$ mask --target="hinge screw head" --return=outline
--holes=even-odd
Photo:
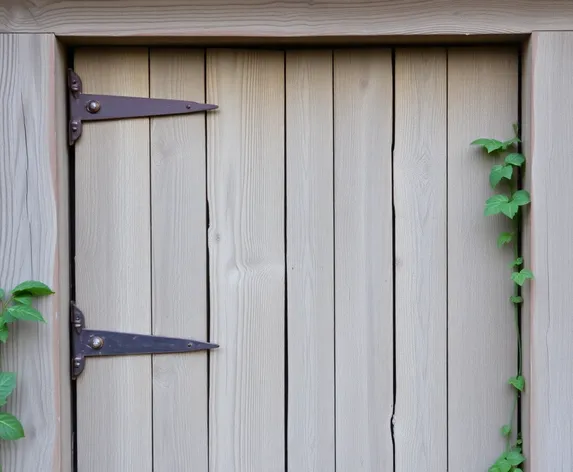
[[[87,103],[87,111],[93,114],[98,113],[101,107],[100,103],[97,101],[93,100]]]
[[[98,336],[93,336],[95,337],[91,338],[89,343],[90,347],[96,350],[98,350],[102,348],[104,344],[104,339]]]

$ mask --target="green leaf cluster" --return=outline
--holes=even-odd
[[[515,136],[505,141],[489,138],[478,138],[470,144],[479,146],[497,161],[492,164],[489,176],[489,183],[492,189],[500,188],[502,189],[485,201],[484,216],[502,216],[506,217],[510,226],[507,231],[501,232],[497,239],[497,247],[511,246],[513,253],[513,259],[509,266],[511,271],[510,276],[513,283],[513,294],[508,298],[513,306],[517,339],[518,363],[516,375],[509,378],[508,382],[514,393],[515,399],[509,422],[503,425],[500,429],[501,436],[506,439],[506,449],[489,469],[489,472],[522,472],[522,465],[525,461],[522,451],[521,431],[514,432],[512,427],[515,423],[515,410],[521,394],[525,389],[525,380],[522,370],[522,359],[520,317],[520,308],[524,300],[521,293],[522,286],[529,280],[534,280],[533,271],[523,267],[525,263],[524,258],[520,255],[521,211],[532,201],[529,192],[521,187],[521,174],[524,170],[526,157],[515,149],[521,141],[518,136],[518,129],[514,126]],[[513,436],[516,441],[511,445]]]
[[[49,295],[54,293],[48,286],[41,282],[30,280],[21,283],[12,289],[7,300],[5,290],[0,287],[0,343],[6,343],[9,336],[9,325],[17,321],[32,321],[45,323],[43,316],[33,305],[34,298]],[[0,411],[0,440],[16,440],[24,437],[24,429],[19,420],[12,414]],[[17,373],[9,372],[0,372],[0,408],[6,405],[9,397],[16,387]]]

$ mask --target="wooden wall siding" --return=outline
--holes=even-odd
[[[495,460],[505,445],[498,431],[511,411],[513,396],[506,380],[516,372],[515,332],[512,307],[508,298],[513,293],[508,265],[511,259],[511,251],[500,250],[496,245],[497,235],[508,227],[503,217],[483,217],[484,201],[493,193],[487,180],[492,163],[476,148],[468,145],[474,138],[494,136],[505,139],[513,133],[512,124],[518,122],[518,51],[514,49],[452,49],[448,53],[448,380],[448,413],[449,469],[454,470],[468,470],[468,458],[472,458],[472,470],[481,470]]]
[[[340,0],[313,2],[306,0],[282,0],[270,3],[266,0],[249,0],[238,3],[231,0],[195,0],[188,2],[169,0],[159,8],[154,0],[127,0],[112,8],[105,2],[94,0],[45,0],[36,3],[5,0],[0,6],[0,32],[51,32],[61,35],[92,36],[211,36],[215,37],[250,36],[348,36],[446,34],[466,35],[512,33],[529,33],[536,30],[562,30],[573,29],[573,4],[568,0],[484,0],[478,3],[466,0],[360,0],[351,2]]]
[[[447,227],[447,54],[445,49],[397,50],[395,64],[396,100],[394,164],[396,330],[396,392],[395,421],[396,471],[432,470],[447,470]],[[452,316],[460,316],[453,311]]]
[[[468,144],[477,136],[507,137],[518,118],[518,50],[507,48],[396,49],[394,61],[391,49],[298,51],[117,49],[79,49],[74,62],[87,91],[147,96],[182,97],[219,104],[220,110],[203,115],[87,124],[76,146],[77,298],[91,326],[211,339],[222,347],[210,353],[90,361],[78,383],[78,449],[80,470],[116,470],[171,471],[192,467],[213,472],[290,471],[456,470],[481,471],[494,460],[504,446],[498,430],[512,407],[507,379],[515,370],[514,331],[506,254],[494,244],[504,220],[483,217],[483,203],[491,192],[487,177],[491,162]]]
[[[210,470],[215,472],[250,471],[283,471],[285,463],[285,302],[284,183],[285,175],[284,160],[285,134],[284,111],[284,52],[215,50],[207,53],[207,102],[221,105],[220,111],[207,115],[207,172],[208,176],[211,338],[223,347],[211,356],[210,405]]]
[[[151,126],[152,296],[153,334],[167,336],[181,336],[183,332],[202,340],[207,338],[207,308],[206,205],[205,116],[200,114],[169,118],[151,119]],[[160,439],[153,442],[154,472],[169,472],[189,470],[208,471],[208,397],[207,352],[199,352],[192,355],[155,356],[152,363],[153,381],[153,435]],[[190,99],[203,103],[205,98],[204,52],[200,50],[152,49],[150,53],[150,97]]]
[[[286,231],[288,323],[288,469],[293,472],[306,471],[326,472],[335,470],[334,299],[334,239],[333,228],[334,214],[333,191],[333,96],[332,88],[333,72],[332,51],[291,51],[286,54]]]
[[[58,361],[68,349],[68,234],[65,123],[59,114],[65,101],[61,51],[54,35],[0,34],[0,286],[8,290],[28,278],[39,279],[50,285],[58,294],[38,301],[38,308],[45,316],[47,324],[22,323],[12,328],[10,340],[1,350],[2,370],[18,372],[17,389],[8,402],[7,410],[17,415],[23,423],[27,437],[17,442],[2,442],[0,446],[0,461],[5,471],[66,472],[70,470],[70,412],[68,374],[69,357]]]
[[[531,307],[531,376],[529,390],[531,406],[531,457],[530,470],[570,470],[573,463],[573,450],[570,443],[573,432],[573,370],[571,366],[573,355],[571,340],[573,325],[571,314],[571,290],[573,279],[571,273],[573,221],[571,214],[573,163],[571,159],[571,124],[573,120],[573,96],[569,79],[573,73],[573,32],[541,33],[532,36],[529,67],[531,71],[530,97],[532,121],[529,134],[531,154],[528,170],[531,180],[532,203],[531,210],[532,269],[536,278],[532,286],[533,297]]]
[[[337,50],[334,55],[334,131],[335,167],[334,171],[335,237],[335,311],[336,405],[336,469],[340,472],[393,470],[391,423],[393,408],[393,359],[392,189],[392,65],[391,50],[378,50]]]
[[[150,187],[150,150],[149,119],[102,122],[84,126],[82,137],[76,144],[75,162],[76,302],[85,314],[87,325],[94,328],[149,334],[152,328],[151,306]],[[78,469],[84,472],[111,470],[130,472],[152,470],[152,418],[151,359],[147,356],[104,358],[88,361],[84,372],[77,382]],[[75,54],[74,67],[81,78],[85,92],[141,96],[149,96],[148,49],[81,49]]]

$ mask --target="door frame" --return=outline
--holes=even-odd
[[[16,459],[30,454],[44,457],[45,471],[71,472],[71,406],[68,343],[68,311],[71,265],[69,227],[70,203],[67,183],[70,170],[67,141],[65,84],[68,47],[79,45],[119,45],[244,46],[327,45],[472,44],[520,42],[522,53],[522,122],[524,151],[531,163],[526,177],[533,196],[531,208],[525,217],[525,249],[537,278],[528,290],[531,301],[523,311],[524,359],[532,386],[523,398],[524,426],[535,425],[527,436],[529,471],[558,470],[568,464],[569,437],[562,432],[573,431],[573,416],[567,409],[571,402],[559,390],[573,385],[573,370],[561,369],[560,359],[573,358],[573,348],[561,334],[573,330],[573,322],[563,308],[567,306],[567,287],[573,285],[573,276],[564,271],[558,254],[567,253],[569,230],[573,225],[565,223],[549,234],[549,223],[562,221],[560,202],[573,197],[566,174],[553,174],[551,186],[560,188],[559,193],[549,191],[547,162],[558,168],[566,166],[569,144],[564,133],[555,133],[551,127],[559,116],[564,130],[573,126],[573,91],[554,77],[573,74],[573,61],[566,60],[573,51],[573,3],[553,0],[527,2],[524,13],[509,0],[497,0],[490,15],[478,3],[459,0],[440,2],[409,0],[383,0],[360,3],[352,8],[333,0],[329,4],[315,5],[311,2],[267,2],[261,0],[235,5],[231,1],[195,2],[186,6],[164,5],[160,23],[149,13],[154,9],[147,0],[126,0],[122,7],[126,20],[121,20],[116,10],[88,0],[62,3],[56,0],[47,0],[42,7],[0,7],[0,41],[0,56],[6,48],[20,60],[16,75],[23,83],[29,83],[31,73],[42,86],[36,94],[43,106],[26,103],[26,115],[36,122],[30,145],[43,151],[34,156],[14,155],[12,159],[37,159],[36,164],[47,172],[46,184],[38,190],[48,202],[48,218],[34,230],[39,238],[50,232],[52,257],[42,272],[57,292],[44,307],[47,318],[59,321],[53,329],[39,330],[44,346],[44,364],[31,363],[26,374],[28,388],[44,392],[42,401],[59,427],[37,426],[43,441],[29,441],[11,446]],[[20,333],[15,341],[14,356],[29,356],[30,334]],[[553,266],[558,271],[560,290],[548,290]],[[8,272],[17,276],[20,270],[14,261]],[[46,388],[47,377],[54,388]],[[547,383],[549,376],[560,380]],[[49,54],[38,55],[37,48]]]

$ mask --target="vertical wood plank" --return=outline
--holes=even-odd
[[[395,64],[395,146],[393,163],[394,169],[395,238],[396,374],[395,441],[396,471],[405,472],[417,470],[443,471],[447,469],[447,216],[447,68],[446,49],[397,49]]]
[[[526,283],[522,288],[522,294],[524,301],[521,306],[521,342],[523,354],[523,372],[526,386],[521,395],[521,422],[523,437],[523,452],[527,460],[525,467],[529,470],[535,470],[530,468],[531,448],[530,410],[531,406],[531,319],[532,294],[531,283]],[[532,102],[533,80],[533,47],[534,41],[531,37],[522,45],[521,56],[522,60],[521,73],[521,127],[520,131],[522,142],[522,151],[526,159],[525,173],[523,169],[521,174],[524,184],[524,188],[531,192],[532,187],[531,170],[533,127],[532,119],[533,115]],[[530,268],[532,263],[532,230],[531,205],[522,208],[522,252],[525,266]]]
[[[205,113],[191,115],[151,119],[151,172],[153,333],[157,335],[183,337],[205,340],[207,336],[206,198],[205,125]],[[154,472],[171,472],[181,470],[208,470],[207,414],[208,400],[207,353],[199,353],[163,356],[153,356],[153,396]],[[152,49],[150,53],[150,96],[157,98],[183,99],[204,102],[204,50]]]
[[[222,472],[284,471],[285,457],[284,422],[285,378],[284,364],[285,308],[284,188],[284,56],[283,52],[212,50],[207,53],[207,99],[209,103],[224,104],[217,113],[208,114],[208,196],[210,217],[209,222],[211,338],[222,347],[211,356],[210,403],[210,471]]]
[[[75,168],[76,212],[76,301],[86,316],[88,327],[146,334],[151,332],[150,247],[150,202],[149,119],[136,119],[84,124],[82,136],[76,144]],[[107,470],[129,472],[152,471],[152,443],[151,360],[149,356],[130,356],[88,360],[85,370],[77,382],[77,419],[78,469],[84,472]],[[92,49],[76,50],[74,68],[82,79],[85,92],[148,97],[148,50],[144,48],[126,48]]]
[[[333,188],[333,126],[332,51],[291,51],[286,55],[286,114],[287,238],[288,362],[288,471],[329,472],[335,470],[334,429],[334,361]]]
[[[484,201],[493,194],[488,178],[493,161],[470,142],[479,137],[506,139],[512,135],[512,125],[518,121],[518,54],[514,48],[451,48],[448,59],[448,335],[449,470],[481,471],[490,466],[504,449],[504,440],[498,432],[511,413],[513,395],[507,380],[516,370],[516,342],[512,304],[508,301],[513,289],[508,266],[512,251],[497,248],[496,243],[498,233],[508,230],[509,225],[504,217],[484,217]]]
[[[573,284],[573,276],[571,271],[573,222],[571,214],[573,163],[571,159],[571,128],[573,124],[573,93],[570,82],[573,71],[573,32],[533,33],[531,58],[531,155],[528,171],[531,175],[531,236],[532,270],[536,278],[532,285],[531,322],[531,376],[529,384],[531,407],[531,458],[527,470],[570,470],[573,463],[573,451],[571,447],[573,432],[573,369],[571,369],[573,320],[571,316],[571,291]]]
[[[391,145],[392,141],[392,73],[391,54],[389,50],[341,50],[334,53],[335,220],[335,263],[336,455],[337,472],[386,471],[393,469],[391,422],[393,406],[393,282]]]
[[[15,442],[2,442],[0,446],[0,463],[5,471],[30,470],[41,472],[70,471],[70,424],[67,340],[68,320],[68,263],[67,240],[68,208],[66,172],[67,166],[64,101],[63,89],[65,82],[64,67],[65,53],[51,34],[0,34],[0,235],[0,286],[7,291],[24,280],[35,279],[47,283],[56,293],[35,303],[48,323],[44,325],[22,322],[11,326],[8,344],[1,346],[2,371],[16,372],[18,377],[16,390],[9,399],[6,410],[16,415],[22,422],[27,437]],[[65,354],[65,363],[59,360]]]

